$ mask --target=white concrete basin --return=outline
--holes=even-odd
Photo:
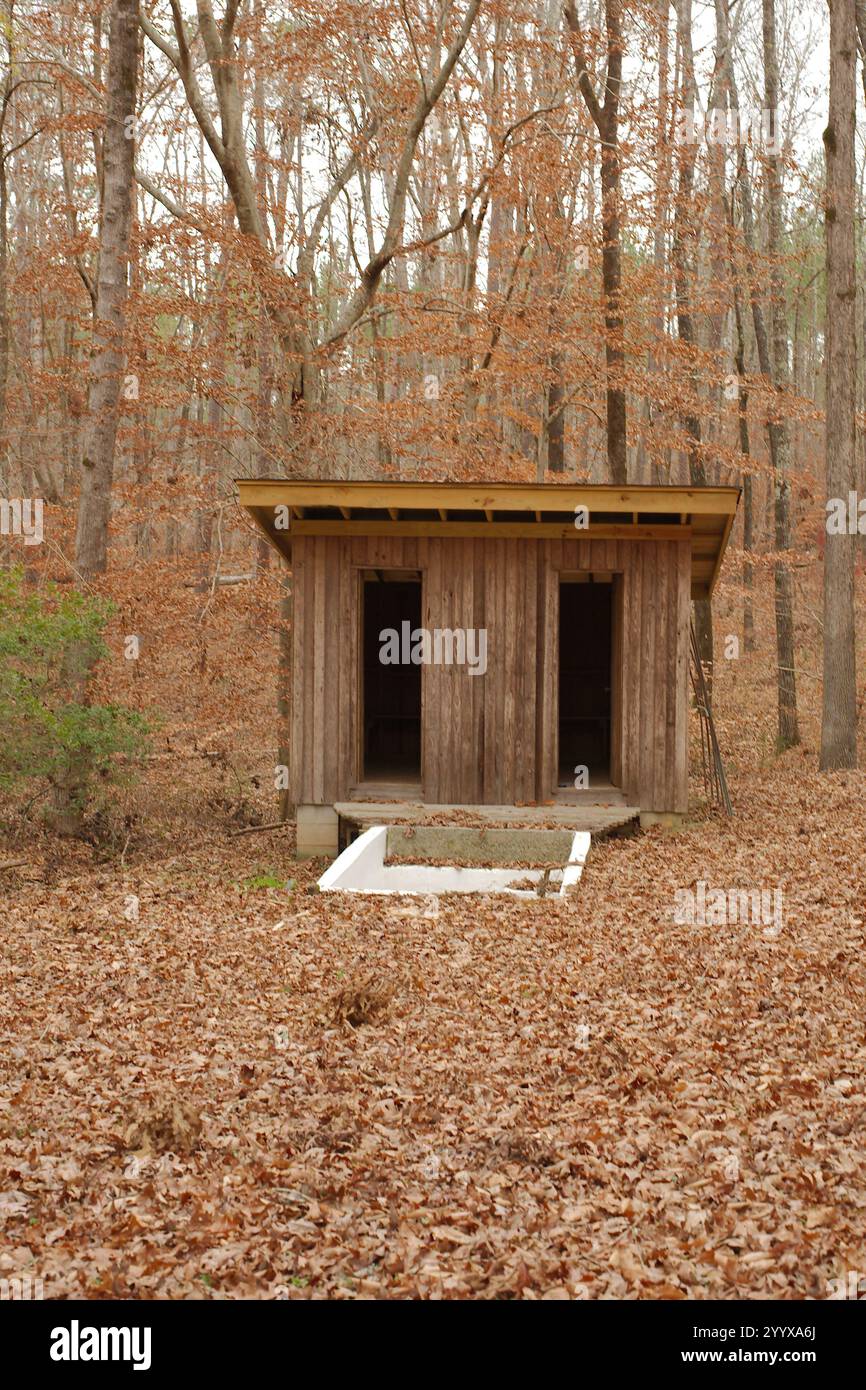
[[[505,893],[515,897],[532,898],[536,896],[536,889],[511,887],[513,883],[539,882],[546,871],[534,868],[461,867],[423,862],[415,864],[387,864],[388,826],[372,826],[351,843],[317,881],[321,892],[340,891],[371,894]],[[561,869],[550,871],[549,880],[552,888],[558,887],[557,897],[565,897],[579,881],[590,845],[590,834],[586,830],[573,833],[568,860]]]

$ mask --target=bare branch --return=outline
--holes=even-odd
[[[577,75],[578,84],[591,117],[598,130],[602,133],[603,114],[589,76],[582,29],[575,9],[574,0],[566,0],[564,10],[570,34],[571,44]]]
[[[176,218],[191,226],[206,236],[212,235],[212,231],[197,217],[172,199],[157,186],[150,177],[136,169],[135,177],[138,184]]]
[[[470,0],[463,22],[429,91],[422,87],[406,133],[397,166],[387,226],[381,247],[367,264],[358,288],[325,345],[329,346],[341,340],[365,311],[374,297],[384,271],[399,249],[399,239],[404,220],[407,194],[417,144],[427,119],[444,91],[456,63],[466,44],[480,6],[480,0]]]

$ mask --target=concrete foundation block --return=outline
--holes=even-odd
[[[478,829],[459,826],[388,826],[387,854],[424,862],[447,864],[455,860],[486,866],[516,863],[568,862],[575,833],[570,830],[503,829],[497,828]]]
[[[297,807],[297,859],[326,856],[333,857],[338,854],[338,816],[333,806],[305,804]]]

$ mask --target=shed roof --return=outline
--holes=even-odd
[[[238,479],[240,502],[271,542],[289,560],[292,537],[313,535],[440,536],[472,538],[593,539],[657,540],[689,538],[691,545],[693,599],[712,595],[741,494],[738,487],[679,487],[667,485],[539,484],[488,482],[337,481],[270,479]],[[575,518],[577,507],[587,508],[588,526],[575,530]]]

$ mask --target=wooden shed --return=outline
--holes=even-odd
[[[642,824],[678,818],[688,807],[689,600],[711,597],[738,504],[738,488],[362,481],[238,480],[241,503],[292,567],[294,601],[291,795],[298,808],[298,854],[336,852],[339,819],[346,806],[410,803],[427,806],[545,807],[544,816],[574,824],[574,808],[619,805],[640,814]]]

